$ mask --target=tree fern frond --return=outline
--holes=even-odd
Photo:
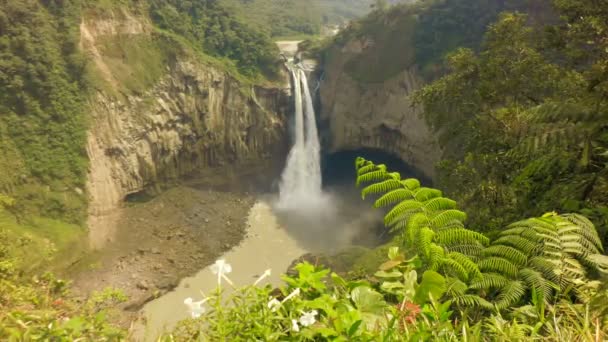
[[[424,202],[429,200],[433,198],[441,197],[443,193],[439,190],[430,188],[422,187],[415,191],[414,195],[415,199],[421,202]]]
[[[447,246],[458,244],[473,244],[477,243],[480,244],[485,245],[489,243],[489,239],[484,235],[480,233],[463,228],[457,228],[453,229],[447,229],[439,230],[437,236],[436,241]]]
[[[451,210],[446,210],[441,212],[435,216],[430,220],[430,224],[434,229],[438,229],[442,226],[453,220],[458,220],[462,222],[466,221],[466,214],[461,211],[453,209],[449,209]]]
[[[453,200],[447,198],[441,197],[436,197],[424,202],[424,207],[426,210],[430,210],[434,211],[443,210],[455,209],[456,207],[456,202]]]
[[[455,260],[467,270],[469,280],[477,277],[481,277],[481,273],[477,264],[471,258],[466,255],[456,252],[451,252],[446,255]]]
[[[467,307],[475,307],[482,308],[490,310],[494,308],[494,305],[485,299],[477,295],[471,294],[464,294],[466,295],[456,296],[452,297],[452,302],[457,305]]]
[[[472,289],[484,290],[497,289],[502,288],[508,284],[511,280],[504,276],[500,274],[494,273],[482,273],[481,277],[477,278],[470,283],[469,287]]]
[[[534,269],[542,273],[545,278],[550,280],[555,283],[556,283],[560,280],[555,272],[555,268],[559,265],[545,258],[541,257],[533,257],[529,259],[528,265]]]
[[[469,273],[464,266],[454,259],[447,257],[440,259],[439,263],[443,269],[446,274],[453,274],[461,280],[465,282],[469,280]]]
[[[426,258],[430,260],[431,258],[431,245],[433,245],[433,239],[435,235],[434,231],[427,227],[422,227],[416,236],[417,249],[421,251]]]
[[[388,176],[392,178],[394,180],[399,181],[401,180],[401,176],[399,172],[390,172],[392,173],[388,173]]]
[[[357,175],[359,176],[367,173],[372,171],[376,169],[376,165],[372,164],[374,163],[369,163],[357,169]]]
[[[478,244],[458,244],[450,245],[446,246],[446,249],[451,252],[456,252],[469,256],[470,258],[477,259],[477,257],[481,255],[483,248],[483,246],[477,243]]]
[[[503,309],[507,308],[520,301],[524,295],[526,288],[521,281],[511,281],[502,288],[499,295],[497,297],[495,304],[498,309]]]
[[[364,200],[367,195],[373,194],[384,193],[393,190],[402,188],[402,183],[397,180],[389,179],[384,181],[377,183],[372,184],[364,188],[361,193]]]
[[[497,244],[499,245],[493,245],[486,248],[482,251],[483,255],[488,256],[496,256],[504,258],[509,260],[514,263],[519,265],[523,265],[527,263],[527,255],[523,253],[519,250],[515,248],[509,246],[503,245]]]
[[[598,252],[603,252],[604,250],[603,246],[596,229],[592,222],[584,216],[577,214],[565,214],[560,216],[572,223],[581,228],[580,233],[588,242],[588,245],[592,246],[596,248]]]
[[[403,214],[407,212],[411,212],[412,210],[416,210],[422,208],[424,204],[414,200],[405,200],[394,206],[385,216],[384,219],[384,223],[386,226],[390,226],[394,223],[394,219]]]
[[[468,289],[468,287],[466,283],[457,278],[448,276],[448,277],[444,278],[446,279],[446,294],[448,297],[452,297],[461,296],[465,294]]]
[[[421,186],[419,181],[416,179],[413,178],[409,178],[401,181],[404,186],[408,189],[412,191],[417,190]]]
[[[444,258],[445,253],[443,248],[438,245],[433,243],[430,247],[429,260],[430,267],[434,270],[438,270],[436,269],[441,265],[440,261]]]
[[[540,272],[531,268],[524,268],[519,271],[519,276],[529,287],[541,292],[544,296],[544,298],[550,298],[553,289],[559,288],[558,286],[549,280],[544,278],[543,274]]]
[[[507,236],[502,236],[495,240],[493,244],[501,244],[508,245],[520,250],[525,254],[530,255],[537,247],[536,243],[529,240],[520,236],[512,235],[505,235]]]
[[[363,183],[366,183],[376,181],[382,181],[387,179],[388,175],[385,168],[384,169],[380,168],[378,170],[365,173],[358,176],[356,181],[356,185],[359,186]]]
[[[402,188],[394,190],[388,192],[379,198],[375,201],[374,206],[376,208],[384,207],[404,200],[413,198],[413,194],[411,190]]]
[[[506,275],[513,278],[517,276],[518,270],[517,266],[508,260],[504,258],[498,257],[489,257],[481,260],[478,264],[480,270],[484,271],[495,272]]]

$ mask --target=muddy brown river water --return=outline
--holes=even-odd
[[[263,201],[259,201],[254,204],[249,213],[247,224],[247,236],[240,244],[222,256],[232,267],[232,273],[228,274],[236,287],[251,284],[267,269],[272,269],[272,275],[265,280],[274,285],[280,285],[280,275],[285,272],[292,261],[308,251],[298,244],[279,223],[269,204]],[[161,332],[170,330],[179,321],[189,317],[189,313],[184,303],[184,298],[191,297],[197,300],[201,300],[201,293],[211,293],[217,286],[217,276],[211,272],[210,267],[206,267],[194,276],[183,279],[174,290],[145,305],[142,314],[145,319],[146,324],[140,323],[135,327],[133,337],[134,341],[153,341]]]

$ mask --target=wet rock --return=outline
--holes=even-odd
[[[160,290],[166,291],[170,291],[177,287],[178,283],[178,279],[174,277],[163,277],[162,279],[158,280],[155,284],[156,288]]]
[[[150,287],[148,283],[144,280],[140,280],[136,285],[137,288],[143,290],[148,290]]]
[[[156,248],[152,248],[151,251],[152,254],[161,254],[160,250],[159,249],[155,247]]]
[[[123,309],[126,311],[132,311],[132,312],[140,310],[145,304],[155,299],[157,294],[155,292],[157,291],[151,291],[149,290],[144,294],[124,304]]]

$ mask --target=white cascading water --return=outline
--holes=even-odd
[[[325,197],[322,192],[321,185],[320,146],[316,124],[315,113],[306,75],[301,65],[293,65],[289,64],[293,80],[293,95],[295,103],[295,127],[294,131],[295,137],[294,144],[289,153],[286,166],[281,176],[278,206],[282,209],[307,209],[318,208],[323,205]]]

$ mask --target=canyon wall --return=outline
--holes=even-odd
[[[288,92],[284,89],[263,87],[242,83],[220,68],[187,55],[180,56],[166,66],[162,76],[144,91],[128,92],[123,89],[117,69],[112,67],[115,57],[106,56],[100,42],[116,39],[127,42],[141,40],[142,36],[154,39],[152,25],[144,18],[124,12],[112,14],[108,18],[84,20],[81,25],[81,47],[91,56],[97,75],[102,76],[104,86],[97,89],[90,99],[91,116],[87,148],[90,164],[88,180],[89,208],[89,227],[94,245],[101,245],[112,236],[112,214],[126,196],[162,182],[193,174],[204,168],[228,165],[234,170],[251,160],[269,160],[285,147],[285,116],[288,106]]]
[[[364,148],[378,149],[395,155],[430,178],[434,177],[434,166],[441,156],[441,150],[431,129],[420,115],[420,108],[412,108],[411,94],[423,85],[422,79],[417,75],[416,66],[411,65],[380,82],[374,82],[357,80],[349,69],[349,63],[369,53],[368,49],[379,49],[372,38],[363,36],[353,38],[342,44],[336,44],[327,51],[323,65],[323,80],[320,88],[321,118],[324,123],[323,135],[324,147],[328,153],[344,150],[354,150]],[[379,63],[367,65],[368,72],[373,74],[375,69],[388,67]],[[376,54],[389,53],[385,51],[377,51]]]

